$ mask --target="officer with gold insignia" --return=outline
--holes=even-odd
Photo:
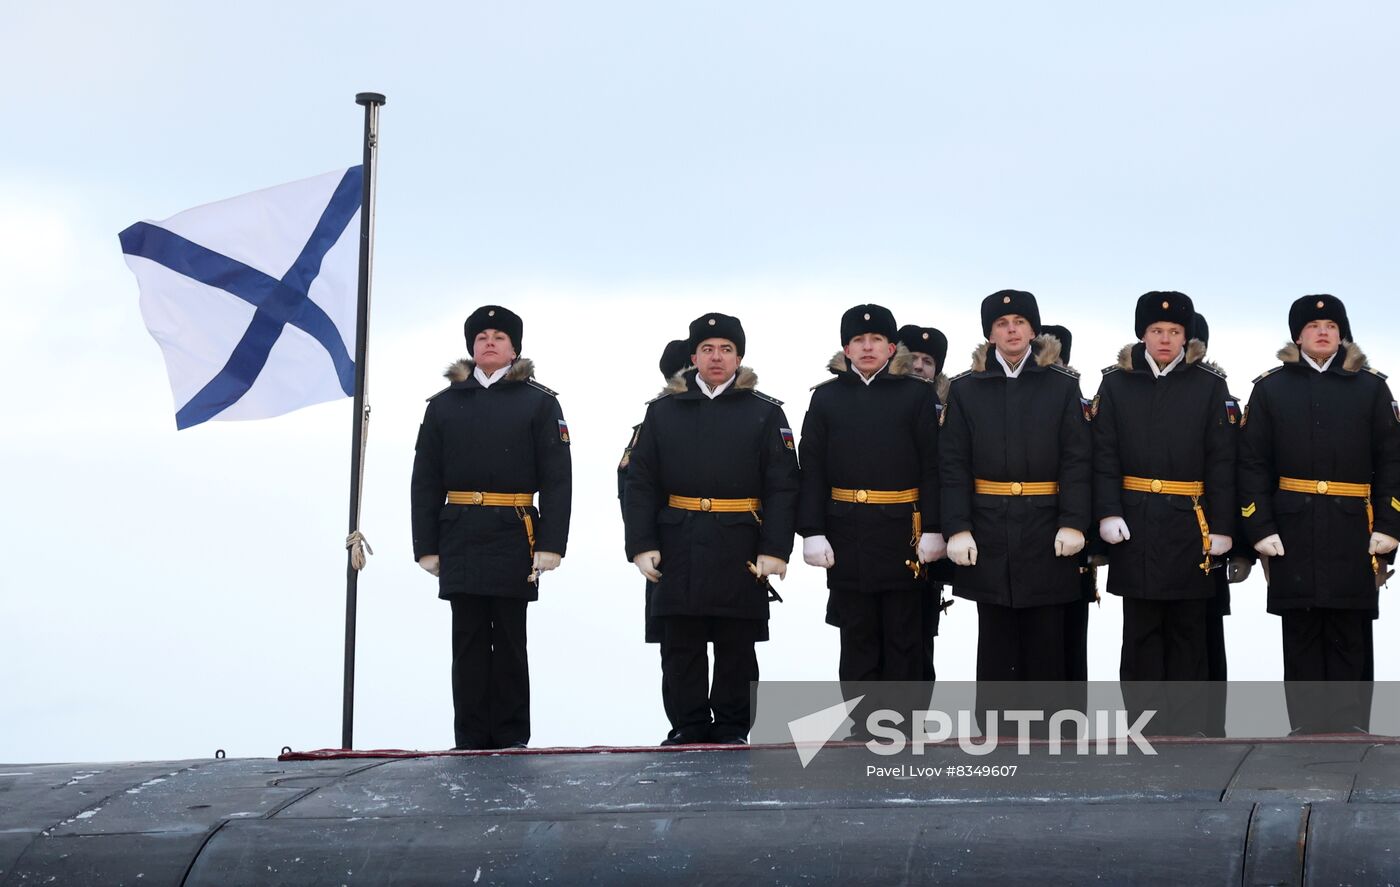
[[[1345,305],[1333,295],[1310,295],[1294,301],[1289,312],[1290,343],[1279,352],[1281,364],[1255,380],[1241,432],[1240,500],[1245,529],[1268,568],[1268,612],[1281,616],[1284,670],[1290,721],[1295,732],[1328,732],[1369,729],[1370,699],[1369,682],[1373,677],[1372,620],[1378,612],[1378,579],[1385,567],[1381,560],[1395,551],[1400,530],[1400,414],[1384,375],[1371,368],[1353,339]],[[1302,682],[1338,682],[1329,689]]]
[[[754,644],[768,639],[769,577],[783,578],[793,544],[799,473],[792,431],[778,401],[757,391],[754,371],[740,364],[747,340],[739,318],[711,312],[691,322],[689,341],[694,368],[672,378],[663,394],[650,402],[630,458],[625,497],[626,553],[647,579],[655,583],[652,611],[662,624],[663,701],[672,728],[663,744],[745,742],[751,724],[750,683],[760,678]],[[707,644],[714,644],[714,678],[710,682]]]
[[[924,608],[929,605],[924,566],[945,556],[946,547],[939,529],[937,457],[939,403],[934,385],[911,372],[915,360],[907,349],[896,344],[898,326],[891,312],[883,306],[862,303],[846,311],[840,320],[841,349],[826,366],[834,377],[815,386],[803,424],[801,445],[802,483],[797,532],[804,537],[804,561],[827,571],[826,580],[842,639],[838,672],[841,681],[919,681],[925,677]],[[863,735],[865,721],[859,712],[855,716],[857,733]]]
[[[411,482],[411,508],[414,555],[421,567],[438,578],[439,596],[452,604],[452,673],[456,749],[524,747],[530,738],[529,676],[526,643],[526,604],[538,599],[539,575],[557,567],[565,553],[571,509],[571,465],[568,429],[555,393],[534,380],[532,360],[519,358],[523,334],[522,318],[505,308],[489,304],[474,311],[465,322],[465,339],[473,357],[456,362],[445,372],[452,385],[430,398],[419,432]]]
[[[1124,598],[1120,678],[1130,712],[1152,707],[1158,711],[1150,726],[1155,733],[1182,735],[1203,734],[1207,726],[1208,630],[1214,607],[1215,587],[1210,573],[1215,560],[1230,552],[1234,524],[1236,439],[1229,394],[1223,373],[1203,359],[1206,347],[1194,337],[1195,313],[1192,300],[1181,292],[1153,291],[1139,297],[1135,312],[1136,343],[1123,347],[1117,364],[1104,369],[1094,419],[1094,506],[1101,539],[1109,545],[1108,591]],[[1192,682],[1169,687],[1162,682]]]
[[[948,535],[948,556],[956,565],[954,594],[978,602],[978,681],[1056,681],[1065,679],[1065,609],[1080,599],[1079,560],[1091,518],[1091,430],[1082,405],[1077,374],[1058,363],[1059,341],[1040,334],[1040,312],[1033,294],[1006,289],[988,296],[981,304],[982,330],[987,341],[974,351],[972,369],[952,378],[940,441],[942,528]]]

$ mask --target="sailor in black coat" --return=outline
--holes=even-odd
[[[691,323],[690,337],[696,369],[674,377],[664,394],[650,403],[630,457],[625,498],[626,554],[656,586],[652,600],[654,615],[662,621],[663,685],[671,697],[667,712],[673,726],[666,743],[745,741],[751,722],[749,683],[759,679],[754,642],[768,639],[768,576],[784,576],[793,543],[798,487],[798,472],[794,436],[778,401],[757,391],[754,371],[740,365],[746,339],[738,319],[712,312]],[[715,646],[714,680],[708,689],[707,643]]]
[[[814,387],[803,425],[800,455],[803,468],[797,530],[804,538],[804,561],[827,570],[827,583],[841,632],[839,676],[842,681],[920,681],[924,676],[923,612],[927,590],[923,565],[945,556],[945,544],[938,530],[937,423],[939,404],[933,384],[909,371],[914,361],[908,350],[895,344],[897,326],[889,310],[879,305],[857,305],[846,312],[841,321],[842,348],[828,366],[834,377]],[[856,716],[858,733],[864,721]]]
[[[538,598],[539,575],[557,567],[566,551],[571,505],[571,466],[568,429],[554,392],[533,380],[533,362],[518,358],[523,326],[519,316],[500,306],[482,306],[467,319],[464,332],[474,358],[456,362],[446,373],[452,385],[430,398],[418,436],[411,483],[411,509],[414,555],[423,568],[439,578],[439,596],[451,602],[453,623],[453,685],[456,748],[494,748],[526,745],[530,736],[529,681],[526,648],[526,604]],[[538,508],[531,502],[538,491]]]
[[[1269,612],[1282,618],[1284,677],[1289,682],[1350,681],[1310,698],[1301,684],[1288,686],[1289,719],[1297,733],[1369,728],[1370,691],[1365,684],[1373,678],[1372,620],[1378,612],[1378,582],[1386,569],[1381,559],[1394,552],[1400,530],[1400,412],[1383,375],[1369,366],[1360,348],[1353,341],[1344,305],[1332,295],[1313,295],[1298,299],[1289,310],[1291,343],[1278,353],[1282,364],[1256,379],[1241,431],[1240,499],[1245,528],[1266,566]]]
[[[1080,599],[1079,557],[1091,518],[1091,437],[1076,373],[1057,363],[1059,343],[1051,337],[1032,338],[1040,331],[1039,310],[1031,293],[1007,290],[990,295],[982,304],[983,331],[988,340],[975,351],[972,369],[952,379],[940,437],[942,528],[948,539],[948,555],[955,564],[954,593],[978,603],[979,625],[977,675],[979,681],[1063,680],[1066,676],[1064,644],[1065,606]]]
[[[1186,735],[1205,732],[1208,676],[1208,629],[1216,592],[1211,575],[1212,559],[1226,555],[1231,548],[1235,497],[1235,427],[1241,414],[1218,368],[1203,361],[1205,346],[1193,337],[1196,315],[1190,298],[1181,293],[1153,291],[1138,298],[1134,327],[1140,341],[1122,348],[1118,363],[1105,369],[1093,409],[1095,483],[1094,506],[1101,539],[1109,545],[1108,592],[1123,596],[1123,631],[1119,679],[1143,684],[1123,689],[1131,712],[1153,707],[1159,712],[1150,727],[1156,732]],[[1169,689],[1161,682],[1192,682]]]

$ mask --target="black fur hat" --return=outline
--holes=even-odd
[[[885,336],[892,344],[897,339],[897,324],[893,315],[887,308],[873,304],[863,304],[852,307],[843,314],[840,325],[841,341],[843,348],[854,338],[866,333],[873,333]]]
[[[1039,335],[1041,323],[1037,301],[1032,293],[1013,290],[1002,290],[988,296],[981,302],[981,315],[984,338],[990,339],[991,328],[997,319],[1006,315],[1019,315],[1028,319],[1034,335]]]
[[[518,315],[508,309],[495,305],[486,305],[475,310],[465,321],[464,332],[467,346],[470,353],[476,336],[482,331],[488,329],[495,329],[507,334],[517,355],[521,354],[523,333],[523,321]]]
[[[1200,340],[1203,344],[1208,346],[1210,333],[1208,323],[1204,315],[1197,312],[1194,318],[1194,329],[1193,338]]]
[[[1292,341],[1297,342],[1300,338],[1302,329],[1310,322],[1316,320],[1332,320],[1338,324],[1341,338],[1352,342],[1352,333],[1344,304],[1337,297],[1327,294],[1302,296],[1292,304],[1289,314],[1289,326]]]
[[[1184,329],[1187,341],[1195,336],[1193,331],[1195,315],[1193,303],[1189,296],[1175,291],[1154,291],[1143,294],[1138,300],[1135,313],[1135,334],[1138,339],[1142,339],[1148,327],[1154,323],[1167,322],[1181,325]]]
[[[691,366],[690,358],[692,353],[687,340],[673,340],[667,344],[660,359],[659,368],[663,378],[668,379]]]
[[[936,328],[905,325],[898,330],[897,342],[904,345],[909,351],[927,354],[934,359],[937,371],[941,372],[945,362],[948,346],[947,337]]]
[[[1041,334],[1047,334],[1053,336],[1059,341],[1061,346],[1060,359],[1064,364],[1069,365],[1073,337],[1071,332],[1068,328],[1057,325],[1045,325],[1040,330]]]
[[[705,314],[690,323],[687,344],[690,354],[694,355],[702,342],[711,338],[719,338],[726,339],[734,343],[738,355],[742,357],[745,353],[746,337],[740,320],[736,317],[714,312]]]

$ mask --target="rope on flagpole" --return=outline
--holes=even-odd
[[[357,529],[346,538],[345,546],[350,552],[351,566],[357,571],[363,570],[367,564],[369,555],[373,555],[373,551],[366,538],[361,531]]]

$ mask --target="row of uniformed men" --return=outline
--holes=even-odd
[[[841,318],[841,349],[828,367],[834,377],[813,389],[798,451],[780,402],[757,391],[739,319],[712,312],[694,320],[685,344],[671,343],[661,363],[668,386],[649,406],[619,466],[627,555],[648,579],[647,636],[661,645],[664,705],[672,728],[666,742],[743,742],[752,721],[748,683],[759,678],[753,643],[768,638],[769,577],[785,575],[795,533],[804,536],[804,561],[827,569],[828,619],[841,630],[841,680],[930,681],[940,586],[979,605],[978,681],[1084,680],[1087,603],[1093,596],[1092,562],[1110,563],[1108,590],[1124,597],[1122,681],[1198,681],[1225,676],[1219,619],[1225,561],[1241,579],[1255,550],[1270,560],[1268,609],[1282,617],[1286,681],[1372,679],[1371,622],[1377,612],[1378,578],[1400,532],[1400,408],[1352,341],[1344,305],[1332,296],[1304,296],[1289,309],[1290,340],[1280,366],[1258,378],[1247,410],[1227,391],[1223,373],[1204,360],[1206,331],[1189,298],[1176,292],[1149,292],[1136,303],[1135,334],[1091,401],[1082,399],[1077,374],[1065,365],[1068,331],[1042,328],[1034,295],[1009,289],[986,297],[981,310],[984,337],[970,370],[941,385],[947,341],[934,328],[898,327],[887,308],[855,306]],[[524,604],[537,598],[537,578],[563,557],[569,518],[568,430],[553,392],[534,381],[531,362],[519,358],[523,323],[504,307],[484,306],[465,325],[473,357],[448,369],[452,385],[430,400],[419,436],[413,478],[414,553],[453,607],[455,742],[461,749],[522,746],[530,736]],[[1316,721],[1289,703],[1295,729],[1365,728],[1370,698],[1359,694]],[[1205,706],[1166,715],[1173,732],[1219,732]],[[709,644],[715,651],[714,679],[708,677]]]

